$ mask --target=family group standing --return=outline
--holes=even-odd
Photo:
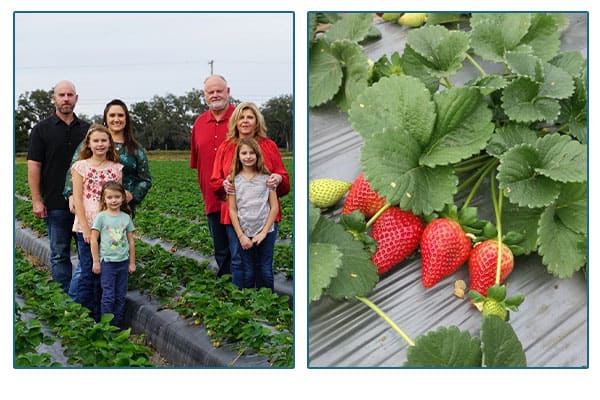
[[[135,211],[153,185],[146,151],[134,138],[131,119],[127,105],[116,98],[105,106],[102,124],[91,125],[77,117],[74,110],[78,97],[74,84],[66,80],[55,84],[52,97],[55,107],[54,114],[34,126],[31,132],[28,156],[28,178],[34,216],[45,219],[50,243],[52,278],[76,301],[89,309],[93,318],[98,321],[102,314],[114,313],[113,324],[118,326],[122,321],[127,285],[127,274],[135,271],[135,250],[133,238]],[[208,110],[197,117],[191,131],[190,167],[196,169],[218,268],[217,275],[231,275],[231,280],[240,288],[274,288],[273,256],[278,224],[281,219],[280,197],[290,193],[290,180],[277,145],[268,137],[264,119],[255,103],[246,102],[235,106],[230,102],[230,90],[224,77],[212,74],[205,80],[203,93]],[[75,235],[79,260],[74,272],[71,261],[71,239]]]

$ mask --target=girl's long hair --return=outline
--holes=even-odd
[[[140,145],[134,136],[131,118],[128,108],[122,100],[118,99],[114,99],[107,103],[104,109],[103,116],[103,125],[106,126],[107,124],[107,118],[108,112],[111,106],[121,106],[125,113],[124,139],[125,140],[124,144],[129,154],[133,154],[137,150]]]
[[[123,200],[119,210],[126,213],[131,216],[132,212],[126,200],[126,192],[123,186],[119,182],[115,181],[107,181],[103,186],[101,191],[101,195],[99,207],[99,211],[103,211],[108,209],[105,199],[105,194],[106,190],[118,191],[121,193]]]
[[[243,111],[248,109],[252,111],[256,119],[256,130],[253,137],[257,137],[267,138],[267,130],[264,118],[258,107],[253,102],[242,102],[234,110],[229,120],[228,127],[228,132],[226,138],[227,141],[234,142],[238,140],[240,136],[237,127],[237,122],[241,119]]]
[[[91,134],[97,131],[104,132],[109,138],[110,147],[107,152],[106,156],[107,160],[115,162],[119,162],[119,159],[112,136],[108,128],[102,125],[98,124],[92,124],[88,130],[84,139],[84,144],[79,154],[78,160],[81,160],[91,158],[93,154],[89,147]]]
[[[249,147],[255,152],[256,156],[256,163],[255,167],[256,171],[260,173],[269,175],[270,173],[267,167],[266,167],[260,146],[256,140],[252,138],[239,138],[235,151],[230,174],[229,179],[232,183],[234,181],[235,177],[243,168],[243,166],[239,156],[239,153],[242,145],[245,145]]]

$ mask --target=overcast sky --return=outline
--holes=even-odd
[[[236,13],[149,12],[69,13],[69,12],[15,13],[15,98],[27,91],[52,88],[57,81],[67,79],[75,83],[79,96],[76,112],[88,115],[101,114],[105,104],[113,98],[120,98],[129,104],[149,100],[154,96],[183,95],[193,89],[201,89],[204,78],[211,73],[211,60],[213,72],[224,75],[228,80],[232,96],[241,100],[262,103],[273,97],[293,93],[293,14],[289,12],[265,13],[240,12]]]

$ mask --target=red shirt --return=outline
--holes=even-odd
[[[221,200],[221,223],[226,224],[231,224],[228,205],[222,184],[225,178],[229,176],[231,172],[231,167],[237,143],[226,141],[219,146],[215,160],[211,180],[211,184],[214,192]],[[255,137],[261,149],[265,164],[270,173],[278,174],[282,176],[282,180],[277,189],[278,198],[288,194],[290,190],[290,180],[277,145],[275,142],[267,138]],[[281,207],[279,206],[276,222],[281,221]]]
[[[198,182],[202,193],[205,205],[205,212],[208,214],[220,211],[221,207],[220,201],[211,186],[210,181],[215,158],[219,145],[224,142],[227,134],[229,120],[235,108],[231,103],[226,113],[218,122],[209,109],[198,116],[192,128],[190,143],[191,149],[190,164],[190,168],[197,169]]]

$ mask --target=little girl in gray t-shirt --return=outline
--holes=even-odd
[[[228,195],[228,201],[231,224],[239,241],[241,261],[241,270],[237,270],[232,262],[232,281],[241,288],[257,287],[269,287],[273,291],[273,260],[274,246],[277,233],[274,227],[276,217],[278,213],[278,202],[276,192],[268,188],[266,183],[270,173],[265,166],[260,147],[253,138],[240,138],[236,148],[232,165],[232,172],[229,179],[234,182],[235,194]]]

